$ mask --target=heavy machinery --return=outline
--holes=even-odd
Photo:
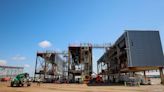
[[[91,77],[89,81],[90,84],[96,84],[94,83],[98,84],[96,83],[100,84],[98,83],[103,83],[103,81],[102,77],[99,76],[101,75],[96,75],[96,77]]]
[[[26,85],[27,87],[30,86],[31,86],[29,75],[28,73],[21,73],[23,74],[18,74],[11,82],[11,87],[17,86],[18,87],[22,87]]]

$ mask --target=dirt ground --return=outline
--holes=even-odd
[[[9,84],[11,83],[2,82],[4,83],[0,82],[0,92],[164,92],[164,85],[157,84],[149,85],[142,86],[144,85],[142,85],[138,87],[133,87],[117,86],[88,86],[84,84],[41,84],[41,86],[37,86],[37,84],[33,83],[31,87],[10,87]]]

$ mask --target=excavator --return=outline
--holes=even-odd
[[[29,75],[28,73],[21,73],[23,74],[18,74],[11,82],[11,87],[17,86],[18,87],[22,87],[26,85],[27,87],[31,86]]]

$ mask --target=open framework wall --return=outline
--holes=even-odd
[[[75,82],[77,81],[82,82],[86,81],[84,80],[90,77],[88,76],[91,76],[92,72],[92,48],[88,46],[69,46],[69,50],[68,53],[69,51],[68,60],[68,72],[69,82]]]
[[[48,82],[52,82],[61,80],[64,75],[64,60],[58,53],[54,52],[47,51],[45,52],[37,52],[36,59],[35,71],[34,78],[40,78],[44,80],[42,81]]]

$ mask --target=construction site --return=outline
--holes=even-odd
[[[0,0],[0,79],[0,92],[164,92],[164,11],[164,0]]]
[[[87,92],[164,92],[164,73],[163,75],[164,67],[164,58],[161,41],[159,31],[146,31],[130,30],[126,30],[116,41],[114,44],[95,44],[89,43],[69,44],[68,51],[59,52],[55,51],[48,51],[50,50],[40,52],[39,50],[36,54],[35,69],[33,80],[31,80],[31,87],[26,88],[9,88],[10,84],[5,82],[5,83],[2,82],[0,86],[0,92],[32,92],[39,90],[39,92],[45,92],[43,91],[50,92]],[[93,65],[93,49],[102,49],[105,51],[101,57],[96,61],[97,65]],[[158,78],[151,77],[145,74],[151,71],[155,71],[160,73]],[[38,79],[39,79],[42,85],[37,87]],[[93,72],[93,67],[97,67],[97,72]],[[6,89],[7,86],[7,91]]]
[[[98,84],[102,85],[106,84],[107,85],[113,83],[123,83],[125,82],[130,83],[127,81],[134,81],[133,85],[134,84],[139,82],[141,84],[151,84],[149,79],[147,77],[145,72],[153,70],[157,70],[160,72],[161,84],[164,81],[163,74],[164,59],[159,33],[158,31],[142,31],[128,30],[120,36],[116,41],[114,44],[93,44],[89,43],[71,44],[68,47],[68,51],[62,52],[55,52],[50,51],[42,52],[38,52],[36,56],[36,65],[35,69],[34,80],[38,79],[36,78],[41,78],[43,82],[60,83],[80,83],[98,85]],[[101,56],[97,62],[97,73],[93,72],[93,61],[92,54],[93,54],[92,50],[97,48],[100,49],[104,49],[105,51],[103,55]]]

